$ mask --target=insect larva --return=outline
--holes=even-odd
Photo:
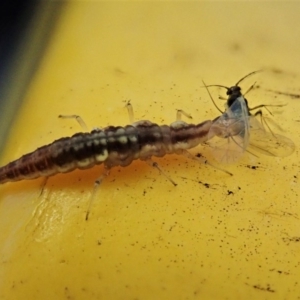
[[[48,145],[42,147],[15,160],[0,168],[0,184],[16,181],[32,179],[40,177],[48,177],[60,173],[65,173],[73,171],[75,169],[87,169],[99,164],[104,164],[105,169],[101,176],[95,181],[95,185],[91,197],[85,219],[88,220],[91,206],[98,187],[102,181],[109,173],[109,169],[115,166],[119,166],[126,167],[135,160],[139,159],[145,161],[153,167],[159,170],[173,185],[177,185],[173,180],[164,173],[157,163],[152,161],[151,157],[162,157],[168,154],[180,154],[203,163],[208,164],[232,176],[230,172],[211,165],[203,156],[192,156],[187,150],[207,141],[212,122],[208,120],[198,124],[189,124],[181,120],[181,115],[192,118],[183,111],[177,110],[177,121],[169,125],[159,125],[146,120],[136,122],[124,127],[118,126],[109,126],[103,129],[98,129],[94,130],[89,133],[78,133],[72,136],[59,139]],[[72,115],[70,116],[61,116],[59,117],[75,118],[82,127],[87,128],[80,116]],[[127,105],[130,120],[133,121],[133,112],[132,107],[129,102]]]
[[[244,97],[238,84],[247,77],[258,72],[256,71],[248,74],[241,79],[233,86],[228,88],[228,87],[220,85],[215,85],[227,89],[227,93],[228,97],[227,102],[227,109],[223,114],[214,120],[208,135],[208,140],[212,139],[209,144],[213,147],[213,151],[215,156],[219,161],[227,163],[235,162],[246,151],[250,152],[249,149],[266,155],[275,156],[289,156],[295,149],[295,145],[291,140],[284,136],[266,131],[262,123],[259,122],[256,117],[258,115],[262,116],[262,112],[258,111],[253,115],[249,112],[252,110],[268,106],[270,105],[260,105],[250,109],[248,105],[248,102]],[[208,90],[208,92],[214,104],[214,102]],[[281,105],[272,105],[276,107]]]
[[[197,124],[188,124],[182,121],[176,121],[169,126],[165,125],[158,125],[149,121],[140,121],[124,127],[118,126],[109,126],[103,129],[94,130],[89,133],[78,133],[70,137],[61,138],[48,145],[41,147],[36,150],[17,159],[0,168],[0,183],[39,178],[43,176],[48,177],[60,173],[65,173],[73,171],[75,169],[86,169],[98,164],[104,164],[107,169],[116,166],[128,166],[134,160],[139,159],[149,161],[152,156],[159,157],[172,153],[188,155],[187,150],[207,141],[208,135],[212,122],[210,120]]]

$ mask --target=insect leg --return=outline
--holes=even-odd
[[[43,181],[40,193],[39,197],[40,195],[41,197],[44,192],[47,182],[49,177],[45,177]]]
[[[232,176],[233,174],[226,170],[216,166],[208,161],[205,157],[200,154],[196,156],[192,155],[189,151],[183,149],[179,152],[181,153],[177,152],[179,154],[181,154],[188,158],[192,160],[195,160],[200,163],[204,164],[209,165],[214,168],[223,172],[224,172],[229,175]]]
[[[160,173],[164,176],[175,186],[177,186],[177,183],[170,178],[159,166],[157,162],[152,161],[152,160],[153,159],[149,158],[144,161],[148,162],[146,163],[152,167],[156,168]]]
[[[261,104],[254,107],[250,108],[249,107],[249,111],[255,110],[260,108],[264,108],[273,116],[272,112],[266,107],[282,107],[287,105],[285,104],[273,104],[275,105],[270,104],[266,105],[265,104]],[[261,110],[256,113],[253,115],[262,114],[262,111]]]
[[[75,119],[79,124],[85,131],[88,131],[88,128],[86,124],[83,120],[79,115],[60,115],[57,117],[67,119]]]
[[[91,207],[95,198],[95,195],[99,187],[104,179],[109,175],[110,169],[106,167],[105,170],[101,176],[95,181],[94,186],[89,203],[88,208],[86,213],[86,217],[85,220],[87,221],[89,217],[91,209]]]
[[[181,121],[181,119],[182,115],[183,115],[188,118],[191,119],[192,119],[192,116],[184,111],[180,109],[177,109],[176,120],[177,121]]]
[[[262,125],[262,127],[265,131],[265,126],[266,126],[271,134],[274,135],[274,134],[268,123],[263,116],[263,114],[262,110],[258,110],[260,111],[255,112],[254,117],[255,117],[259,116],[261,125]],[[273,123],[274,124],[275,124],[274,120]],[[262,106],[260,107],[265,107],[263,106]],[[277,123],[276,126],[278,126]]]
[[[129,119],[131,124],[134,123],[134,115],[133,108],[129,100],[126,104],[127,112],[128,110]]]

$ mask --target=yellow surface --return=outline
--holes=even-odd
[[[84,220],[94,182],[103,170],[101,166],[88,170],[50,177],[41,195],[42,179],[6,184],[0,187],[0,242],[1,248],[0,299],[298,299],[300,295],[300,248],[299,153],[298,148],[292,156],[284,158],[246,156],[236,164],[224,167],[235,175],[231,177],[210,167],[196,164],[184,157],[170,156],[157,160],[164,171],[179,184],[175,188],[164,177],[144,163],[138,161],[126,168],[115,168],[101,186],[94,201],[89,222]],[[175,120],[175,110],[180,108],[192,114],[194,123],[215,118],[218,114],[201,83],[231,85],[247,73],[262,68],[266,71],[250,78],[241,85],[245,90],[256,80],[260,88],[251,91],[247,96],[251,106],[274,103],[287,103],[284,108],[272,109],[275,121],[286,130],[282,133],[299,145],[299,99],[277,94],[268,90],[299,94],[299,55],[300,51],[299,28],[299,3],[195,2],[86,2],[68,2],[26,95],[24,104],[14,125],[1,160],[3,164],[54,140],[81,130],[76,121],[57,119],[58,114],[80,114],[90,128],[110,125],[124,125],[129,122],[124,100],[132,100],[136,120],[147,119],[159,123],[169,124]],[[209,156],[209,149],[201,146],[192,153],[202,152]],[[215,99],[224,90],[211,89]]]

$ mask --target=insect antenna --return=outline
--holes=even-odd
[[[218,107],[213,98],[208,88],[209,87],[213,86],[217,86],[225,88],[228,90],[228,88],[224,86],[218,85],[208,85],[208,87],[202,79],[203,84],[207,91],[211,100],[216,108],[219,112],[223,113],[223,111]]]
[[[246,75],[239,80],[239,81],[234,85],[237,86],[245,79],[250,76],[259,72],[262,72],[262,70],[258,70],[254,71]]]
[[[228,90],[229,90],[229,88],[225,86],[221,85],[205,85],[205,87],[219,87],[224,88]],[[203,83],[204,83],[204,82],[203,81]]]
[[[244,96],[251,91],[254,87],[256,83],[257,82],[254,82],[243,95]]]

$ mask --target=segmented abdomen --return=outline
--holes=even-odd
[[[17,181],[25,179],[32,179],[43,176],[50,176],[59,173],[63,173],[70,172],[77,168],[82,169],[89,168],[97,164],[104,163],[108,168],[119,165],[123,167],[129,165],[134,159],[147,159],[153,156],[163,156],[169,153],[175,153],[183,149],[188,149],[197,145],[201,142],[206,141],[208,132],[211,125],[211,121],[206,121],[198,125],[188,124],[181,121],[175,122],[170,126],[164,125],[160,126],[148,121],[139,121],[137,123],[123,127],[107,127],[102,130],[94,130],[89,133],[78,133],[73,136],[59,139],[48,145],[39,148],[33,152],[25,155],[1,168],[0,169],[0,183],[12,181]]]

